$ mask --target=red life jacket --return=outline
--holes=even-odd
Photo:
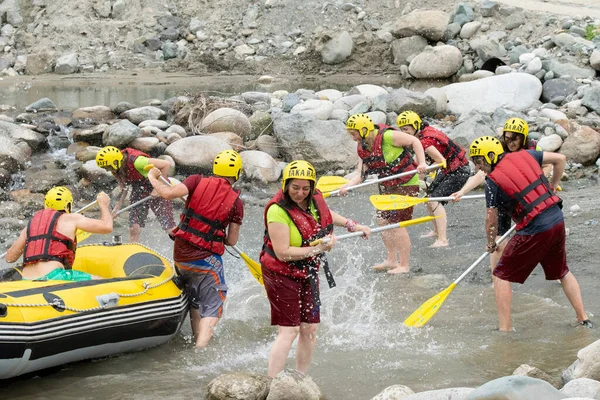
[[[204,177],[186,201],[185,208],[180,217],[180,224],[172,231],[172,236],[185,240],[197,247],[204,249],[221,256],[225,252],[224,241],[226,237],[227,220],[240,194],[239,191],[234,190],[226,179],[219,177]]]
[[[35,263],[42,261],[56,261],[61,262],[66,269],[71,269],[75,258],[76,241],[60,233],[56,230],[56,226],[58,219],[64,213],[51,209],[44,209],[36,213],[28,223],[27,232],[27,238],[24,250],[23,260],[24,265]]]
[[[260,254],[260,259],[261,265],[281,275],[304,279],[310,276],[309,266],[318,271],[320,264],[317,257],[311,257],[301,260],[290,262],[279,261],[274,252],[271,240],[268,233],[267,218],[267,213],[270,206],[277,204],[287,212],[294,224],[298,229],[302,237],[302,247],[307,247],[313,241],[329,234],[333,231],[333,220],[329,209],[320,191],[316,190],[313,196],[319,218],[318,223],[310,212],[305,212],[295,205],[289,206],[285,200],[283,193],[280,189],[277,194],[270,200],[265,209],[264,215],[265,231],[263,248]]]
[[[516,229],[521,230],[531,222],[540,213],[561,201],[559,197],[555,195],[539,164],[533,156],[526,151],[517,151],[519,152],[505,154],[488,177],[500,187],[515,203],[512,212],[512,218],[517,224]]]
[[[127,183],[141,181],[143,181],[147,179],[136,169],[134,164],[136,159],[141,156],[149,158],[151,157],[147,154],[138,150],[130,148],[127,148],[120,151],[123,155],[123,159],[121,168],[117,171],[113,172],[122,182]]]
[[[464,149],[453,141],[444,133],[430,126],[426,126],[417,136],[421,140],[428,138],[434,139],[436,143],[433,145],[442,155],[446,160],[447,168],[441,170],[445,175],[455,171],[460,167],[468,165],[468,161],[466,157],[466,153]]]
[[[384,125],[377,124],[378,131],[371,151],[367,150],[363,150],[361,146],[358,146],[357,151],[359,156],[363,161],[363,166],[371,173],[377,174],[379,178],[386,177],[410,171],[415,170],[417,165],[413,160],[411,153],[405,148],[398,158],[388,164],[385,160],[382,149],[383,137],[386,130],[395,130],[394,128]],[[408,176],[399,178],[383,182],[380,184],[386,187],[392,187],[404,184],[413,178],[413,174]]]

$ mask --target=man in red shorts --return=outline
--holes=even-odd
[[[213,165],[213,176],[205,177],[197,174],[188,177],[180,184],[169,186],[158,180],[162,172],[154,167],[148,174],[149,181],[161,197],[170,200],[180,197],[188,196],[178,226],[173,230],[174,244],[173,258],[176,266],[185,283],[186,291],[190,299],[190,319],[196,347],[203,348],[207,346],[213,334],[214,329],[221,317],[227,293],[222,257],[225,251],[225,245],[236,245],[244,212],[239,190],[235,190],[232,186],[239,178],[242,167],[241,155],[231,149],[220,152],[215,158]]]
[[[410,196],[417,196],[419,191],[419,178],[416,172],[425,173],[427,168],[423,147],[417,138],[388,126],[375,124],[367,114],[356,114],[347,119],[346,128],[354,141],[358,143],[357,151],[360,158],[356,172],[356,176],[341,188],[341,195],[345,194],[345,188],[361,183],[367,174],[376,174],[380,178],[386,177],[410,171],[415,171],[414,175],[387,181],[380,183],[380,194],[396,194]],[[391,274],[409,273],[410,247],[411,243],[407,228],[399,228],[382,232],[382,236],[387,252],[387,256],[383,263],[371,267],[376,271],[387,271]],[[377,221],[379,225],[391,224],[412,219],[413,207],[402,210],[384,211],[378,212]],[[408,147],[412,147],[418,162],[414,162]]]
[[[512,295],[511,282],[523,284],[539,262],[544,270],[546,280],[560,280],[564,291],[576,313],[579,324],[592,328],[592,324],[585,313],[579,285],[567,266],[565,245],[566,239],[561,200],[555,193],[566,162],[566,157],[560,154],[528,150],[506,154],[500,141],[496,137],[486,136],[477,139],[470,145],[470,156],[477,169],[487,174],[485,188],[487,213],[486,214],[486,250],[491,253],[497,251],[496,239],[498,228],[498,209],[506,210],[516,224],[516,232],[507,245],[493,273],[496,303],[499,317],[499,327],[501,331],[511,331],[510,311]],[[541,164],[552,164],[554,172],[551,184],[547,179],[541,168]]]

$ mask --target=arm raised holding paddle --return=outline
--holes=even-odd
[[[380,194],[396,194],[410,196],[417,196],[419,189],[419,179],[416,173],[424,173],[431,167],[427,167],[423,147],[418,139],[408,134],[391,127],[383,125],[375,125],[372,119],[366,114],[357,114],[352,116],[347,120],[346,129],[354,141],[358,143],[357,152],[361,160],[357,171],[359,175],[356,181],[363,179],[363,174],[370,173],[378,174]],[[377,271],[389,270],[390,274],[409,273],[410,245],[410,238],[406,229],[401,227],[396,229],[385,231],[382,236],[387,252],[387,257],[382,263],[372,268]],[[387,225],[412,219],[412,207],[404,210],[378,211],[377,220],[379,225]],[[416,163],[409,150],[409,146],[414,150],[416,157]],[[349,185],[344,188],[349,190]]]

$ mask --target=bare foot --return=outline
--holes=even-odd
[[[387,260],[382,263],[374,266],[373,265],[372,270],[379,272],[385,271],[399,267],[397,263],[393,263]]]
[[[388,271],[387,273],[390,274],[404,274],[409,273],[409,267],[407,266],[399,266],[395,268]]]
[[[433,244],[428,247],[432,248],[436,248],[447,247],[448,245],[448,240],[443,241],[439,239],[437,239]]]
[[[437,237],[437,233],[435,231],[431,231],[427,233],[420,236],[420,238],[430,238]]]

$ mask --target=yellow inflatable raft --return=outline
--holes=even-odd
[[[156,346],[166,342],[177,334],[186,315],[187,299],[178,285],[177,276],[170,261],[150,249],[138,244],[92,244],[78,247],[74,268],[106,279],[76,282],[62,281],[22,281],[17,269],[0,270],[0,380],[80,360],[99,357]]]

